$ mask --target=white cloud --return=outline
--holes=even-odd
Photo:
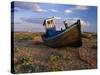
[[[63,12],[68,13],[72,13],[72,10],[68,9],[67,9]]]
[[[87,6],[75,5],[77,6],[64,10],[65,13],[71,13],[75,10],[87,10],[89,8]]]
[[[37,4],[33,4],[32,7],[33,11],[40,12],[46,12],[47,10],[40,8],[41,7]]]
[[[55,12],[60,12],[58,10],[54,9],[50,9],[50,11]]]
[[[23,9],[32,11],[37,12],[46,12],[47,10],[41,8],[38,3],[25,2],[15,2],[15,7],[17,7]]]
[[[78,10],[87,10],[89,8],[86,6],[78,5],[73,9]]]
[[[55,17],[55,19],[63,19],[60,17]]]
[[[82,28],[83,26],[84,28],[89,26],[90,25],[89,22],[82,20],[81,21]]]

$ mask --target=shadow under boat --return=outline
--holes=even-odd
[[[77,22],[70,26],[68,28],[61,31],[56,31],[55,35],[50,36],[49,37],[47,33],[43,35],[42,34],[43,43],[48,46],[51,47],[55,47],[56,48],[69,46],[78,47],[82,46],[81,32],[81,25],[80,20],[77,20]]]

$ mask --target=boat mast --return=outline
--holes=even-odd
[[[66,30],[68,28],[68,24],[66,19],[64,22],[64,23]]]

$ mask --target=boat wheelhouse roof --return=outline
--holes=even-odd
[[[52,24],[55,17],[53,16],[54,17],[49,17],[45,19],[43,25],[46,26],[48,24]],[[51,23],[51,21],[52,21],[52,22]]]

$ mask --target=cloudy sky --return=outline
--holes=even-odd
[[[97,32],[97,7],[93,6],[89,6],[75,5],[60,4],[56,4],[42,3],[25,2],[23,2],[15,1],[17,2],[12,2],[11,7],[11,13],[12,17],[15,17],[13,18],[12,19],[12,24],[14,21],[14,31],[23,31],[38,32],[44,32],[45,30],[43,26],[43,20],[48,17],[55,16],[55,21],[57,22],[55,22],[57,30],[62,29],[60,28],[64,28],[63,21],[64,20],[66,19],[67,20],[69,25],[73,24],[77,19],[80,19],[81,21],[82,27],[82,31],[93,32]]]

